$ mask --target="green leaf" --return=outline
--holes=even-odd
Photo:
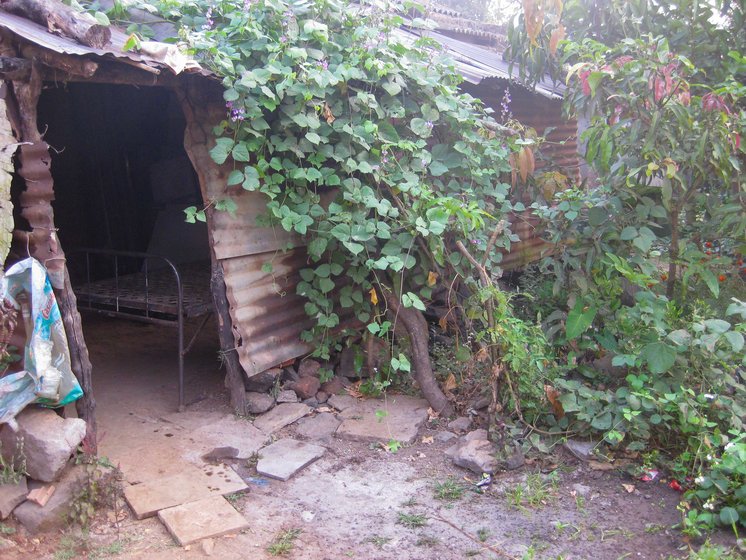
[[[457,361],[463,363],[468,362],[471,358],[471,352],[468,347],[461,345],[463,346],[459,346],[455,352],[454,356]]]
[[[675,348],[667,344],[660,342],[654,342],[643,347],[640,356],[647,365],[651,373],[660,374],[669,371],[674,364],[677,353]]]
[[[594,207],[589,210],[588,215],[589,224],[593,227],[597,227],[601,225],[607,221],[608,217],[608,212],[604,208],[598,207]]]
[[[719,295],[719,283],[717,278],[713,272],[708,269],[703,268],[699,270],[699,274],[702,279],[710,290],[714,297],[717,298]]]
[[[231,186],[239,184],[244,180],[244,175],[242,171],[238,170],[233,170],[229,175],[227,181],[227,185]]]
[[[232,151],[232,156],[235,161],[244,162],[248,162],[250,159],[250,154],[247,146],[245,142],[240,142],[235,145]]]
[[[568,340],[572,340],[578,337],[590,327],[596,315],[598,308],[594,306],[584,305],[583,301],[579,299],[568,315],[566,322],[566,336]]]
[[[259,175],[257,170],[253,167],[247,166],[244,170],[244,176],[245,178],[241,188],[251,191],[255,190],[260,187],[259,179]]]
[[[328,293],[334,289],[335,283],[331,279],[327,278],[321,278],[319,281],[319,287],[323,294]]]
[[[229,138],[219,138],[216,140],[216,144],[210,151],[210,155],[214,162],[221,166],[226,161],[234,145],[234,141]]]
[[[624,228],[620,234],[620,239],[624,241],[632,240],[632,239],[636,238],[638,234],[637,229],[631,226],[629,226]]]
[[[607,430],[611,428],[613,419],[611,412],[605,412],[601,414],[596,416],[595,416],[591,422],[592,427],[597,430]]]
[[[721,509],[719,516],[722,523],[726,525],[733,525],[739,521],[739,515],[736,509],[728,506]]]
[[[306,139],[313,144],[317,145],[321,142],[321,137],[316,133],[312,132],[308,132],[305,136]]]
[[[111,23],[108,16],[104,13],[99,11],[95,11],[94,17],[96,20],[98,24],[105,26],[109,26]]]
[[[739,332],[735,331],[731,331],[724,334],[724,338],[730,343],[733,352],[740,352],[744,347],[744,336]]]
[[[703,322],[705,326],[709,331],[720,334],[724,333],[731,328],[731,324],[726,321],[718,319],[708,319]]]

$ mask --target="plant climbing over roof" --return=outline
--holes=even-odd
[[[396,316],[409,332],[414,370],[422,390],[436,410],[451,411],[433,378],[427,351],[428,331],[421,313],[433,299],[459,285],[480,287],[479,267],[498,277],[500,254],[492,248],[508,248],[513,237],[504,218],[515,208],[509,199],[510,155],[525,142],[494,121],[478,101],[459,91],[460,76],[439,46],[427,38],[415,39],[400,27],[427,25],[415,15],[416,6],[385,2],[349,4],[332,0],[230,0],[216,1],[160,2],[160,12],[183,25],[179,35],[199,61],[222,77],[227,117],[215,127],[214,161],[232,166],[227,182],[231,188],[260,192],[267,198],[265,223],[303,236],[307,244],[308,267],[302,270],[297,292],[306,298],[305,310],[315,324],[303,337],[317,344],[317,355],[327,357],[350,315],[373,336],[389,336],[391,317]],[[409,356],[393,356],[392,369],[410,370]],[[483,304],[470,311],[473,319],[487,321]],[[220,204],[230,211],[229,200]]]

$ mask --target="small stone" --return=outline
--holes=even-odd
[[[565,442],[564,447],[569,451],[577,458],[584,461],[588,461],[594,458],[593,450],[596,448],[597,444],[593,442],[588,442],[570,439]]]
[[[321,364],[314,360],[308,359],[301,362],[298,370],[298,374],[301,379],[308,377],[313,377],[318,378],[320,374],[319,371],[321,367]]]
[[[327,402],[336,409],[341,412],[356,405],[358,400],[353,397],[348,395],[333,395],[329,397]]]
[[[457,437],[454,433],[446,431],[440,431],[435,434],[434,438],[436,442],[443,443],[447,442]]]
[[[76,418],[61,418],[54,411],[33,406],[29,406],[17,415],[18,430],[14,432],[8,425],[4,425],[0,431],[0,450],[7,461],[11,460],[13,455],[17,453],[21,444],[26,463],[26,471],[31,478],[45,482],[52,482],[62,473],[71,457],[85,436],[87,427],[84,420]]]
[[[312,521],[315,517],[315,513],[314,513],[310,511],[303,511],[301,514],[301,518],[303,521],[308,523]]]
[[[278,368],[273,368],[252,376],[244,380],[244,384],[247,391],[259,393],[267,393],[273,388],[282,374],[282,370]]]
[[[490,405],[491,401],[492,400],[488,397],[480,397],[473,403],[472,408],[476,410],[480,410],[485,409]]]
[[[486,429],[478,429],[469,433],[462,437],[463,441],[482,440],[489,440],[488,433]]]
[[[318,403],[321,404],[326,403],[329,398],[329,394],[322,390],[321,390],[317,392],[315,397]]]
[[[448,428],[457,432],[464,432],[468,431],[471,426],[472,422],[471,418],[467,416],[463,416],[456,419],[448,423]]]
[[[469,440],[458,446],[453,456],[453,461],[456,465],[467,469],[478,474],[485,473],[495,473],[498,467],[498,463],[495,457],[495,449],[493,444],[486,440]]]
[[[507,455],[502,462],[502,466],[507,470],[515,470],[520,468],[524,466],[525,462],[525,456],[522,449],[520,445],[516,444],[514,447],[513,452],[508,454]]]
[[[349,383],[346,378],[339,376],[335,376],[331,379],[321,384],[321,390],[329,394],[341,394]]]
[[[355,347],[348,347],[343,350],[340,355],[340,361],[336,370],[337,376],[348,378],[356,378],[361,377],[361,372],[355,368],[355,361],[356,354],[361,351]]]
[[[202,550],[206,556],[211,556],[214,550],[214,546],[215,544],[213,538],[208,538],[201,541],[201,546]]]
[[[21,477],[20,482],[13,484],[9,483],[0,485],[0,519],[6,519],[16,507],[24,501],[28,493],[27,481],[25,477]]]
[[[299,380],[289,385],[288,387],[295,391],[296,395],[302,400],[311,398],[317,393],[320,388],[320,382],[318,378],[310,376],[301,376]]]
[[[298,403],[298,397],[294,390],[286,389],[279,392],[277,396],[277,403]]]
[[[576,493],[576,494],[581,496],[584,497],[588,497],[591,492],[591,487],[579,483],[575,483],[572,488]]]
[[[257,392],[246,392],[246,411],[250,414],[260,414],[269,410],[274,406],[275,402],[274,398],[270,394]]]
[[[302,403],[310,407],[315,408],[319,406],[319,403],[315,396],[311,397],[303,400]]]
[[[284,383],[297,381],[300,377],[294,367],[287,367],[283,369],[281,377],[281,382]]]

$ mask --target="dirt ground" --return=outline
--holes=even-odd
[[[0,550],[0,558],[11,560],[33,558],[62,560],[75,558],[170,559],[265,559],[281,552],[291,559],[333,560],[346,558],[391,560],[488,558],[647,559],[687,557],[689,549],[680,532],[671,528],[680,518],[676,507],[681,496],[664,482],[643,483],[622,472],[595,470],[560,451],[520,470],[495,475],[493,484],[478,493],[474,484],[478,477],[453,465],[443,452],[450,444],[433,437],[444,430],[444,421],[427,423],[416,443],[392,453],[371,445],[332,439],[324,456],[285,483],[257,476],[251,460],[234,461],[234,466],[250,485],[248,491],[228,499],[249,521],[249,530],[181,548],[156,518],[137,521],[123,504],[120,513],[101,510],[86,534],[73,527],[54,534],[30,535],[12,521],[1,526],[16,548]],[[175,331],[149,325],[85,316],[84,320],[93,363],[101,453],[123,469],[125,485],[176,472],[185,461],[199,461],[199,453],[189,448],[201,443],[190,435],[211,419],[230,415],[217,355],[214,326],[208,325],[187,360],[187,413],[176,414],[176,371]],[[735,542],[724,532],[713,538],[729,547]],[[294,436],[292,424],[278,435]]]

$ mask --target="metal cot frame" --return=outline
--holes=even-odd
[[[142,252],[84,248],[76,248],[69,255],[77,254],[85,256],[85,284],[74,286],[74,291],[78,299],[78,308],[113,317],[118,317],[177,328],[178,334],[178,411],[183,411],[185,407],[184,396],[184,357],[191,349],[214,310],[210,290],[210,266],[182,265],[181,269],[168,258],[158,255]],[[102,280],[91,281],[91,256],[112,259],[114,268],[114,277]],[[141,272],[120,274],[120,259],[140,259],[143,263]],[[185,345],[185,318],[204,316],[189,342]],[[166,265],[154,270],[148,265],[152,261],[158,261]]]

